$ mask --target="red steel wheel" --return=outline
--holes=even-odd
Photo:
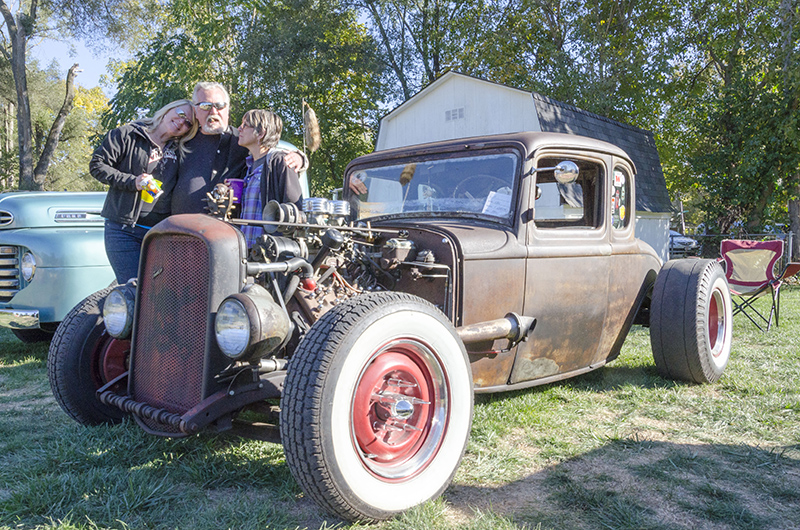
[[[312,326],[293,356],[288,369],[281,402],[281,437],[290,470],[307,495],[333,514],[348,520],[382,520],[439,496],[449,484],[463,456],[471,425],[473,400],[472,377],[466,351],[450,321],[436,308],[418,297],[404,293],[381,292],[361,295],[335,307]]]
[[[106,333],[102,315],[102,305],[112,286],[90,295],[71,310],[60,324],[51,342],[48,357],[48,375],[52,391],[61,408],[71,417],[81,424],[90,425],[119,422],[125,414],[118,409],[103,404],[96,398],[96,391],[107,383],[123,373],[126,369],[129,341],[116,340]]]
[[[441,369],[429,347],[414,340],[399,340],[388,345],[376,354],[366,367],[358,382],[353,405],[352,421],[355,441],[362,455],[362,463],[377,475],[389,479],[412,476],[424,467],[439,447],[448,415],[447,385]]]

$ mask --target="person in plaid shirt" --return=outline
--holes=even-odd
[[[278,115],[268,110],[253,109],[246,112],[238,129],[238,144],[251,152],[246,161],[247,167],[241,204],[240,218],[244,220],[261,220],[264,206],[272,199],[282,203],[294,203],[302,209],[302,193],[297,173],[285,163],[285,152],[274,149],[280,139],[282,128],[282,120]],[[249,249],[263,232],[262,226],[241,226]]]

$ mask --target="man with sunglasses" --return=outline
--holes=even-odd
[[[204,213],[206,204],[206,194],[216,184],[230,178],[242,178],[246,170],[245,160],[249,154],[248,150],[238,144],[238,131],[229,125],[230,96],[224,86],[214,82],[198,82],[193,91],[192,101],[196,120],[198,121],[200,134],[195,135],[186,145],[186,152],[179,161],[178,180],[172,196],[171,206],[173,214],[186,213]],[[286,153],[285,160],[286,164],[297,172],[307,169],[307,159],[300,151]]]

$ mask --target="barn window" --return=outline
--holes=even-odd
[[[460,119],[464,119],[465,111],[464,106],[459,108],[451,109],[445,111],[445,121],[447,122],[456,120]]]

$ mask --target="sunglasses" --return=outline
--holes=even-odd
[[[206,111],[211,111],[212,107],[218,110],[224,110],[227,106],[227,102],[201,102],[194,105],[201,110]]]
[[[186,113],[186,112],[181,109],[175,109],[175,113],[179,118],[183,119],[184,123],[187,127],[191,128],[193,124],[192,120],[189,119]]]

